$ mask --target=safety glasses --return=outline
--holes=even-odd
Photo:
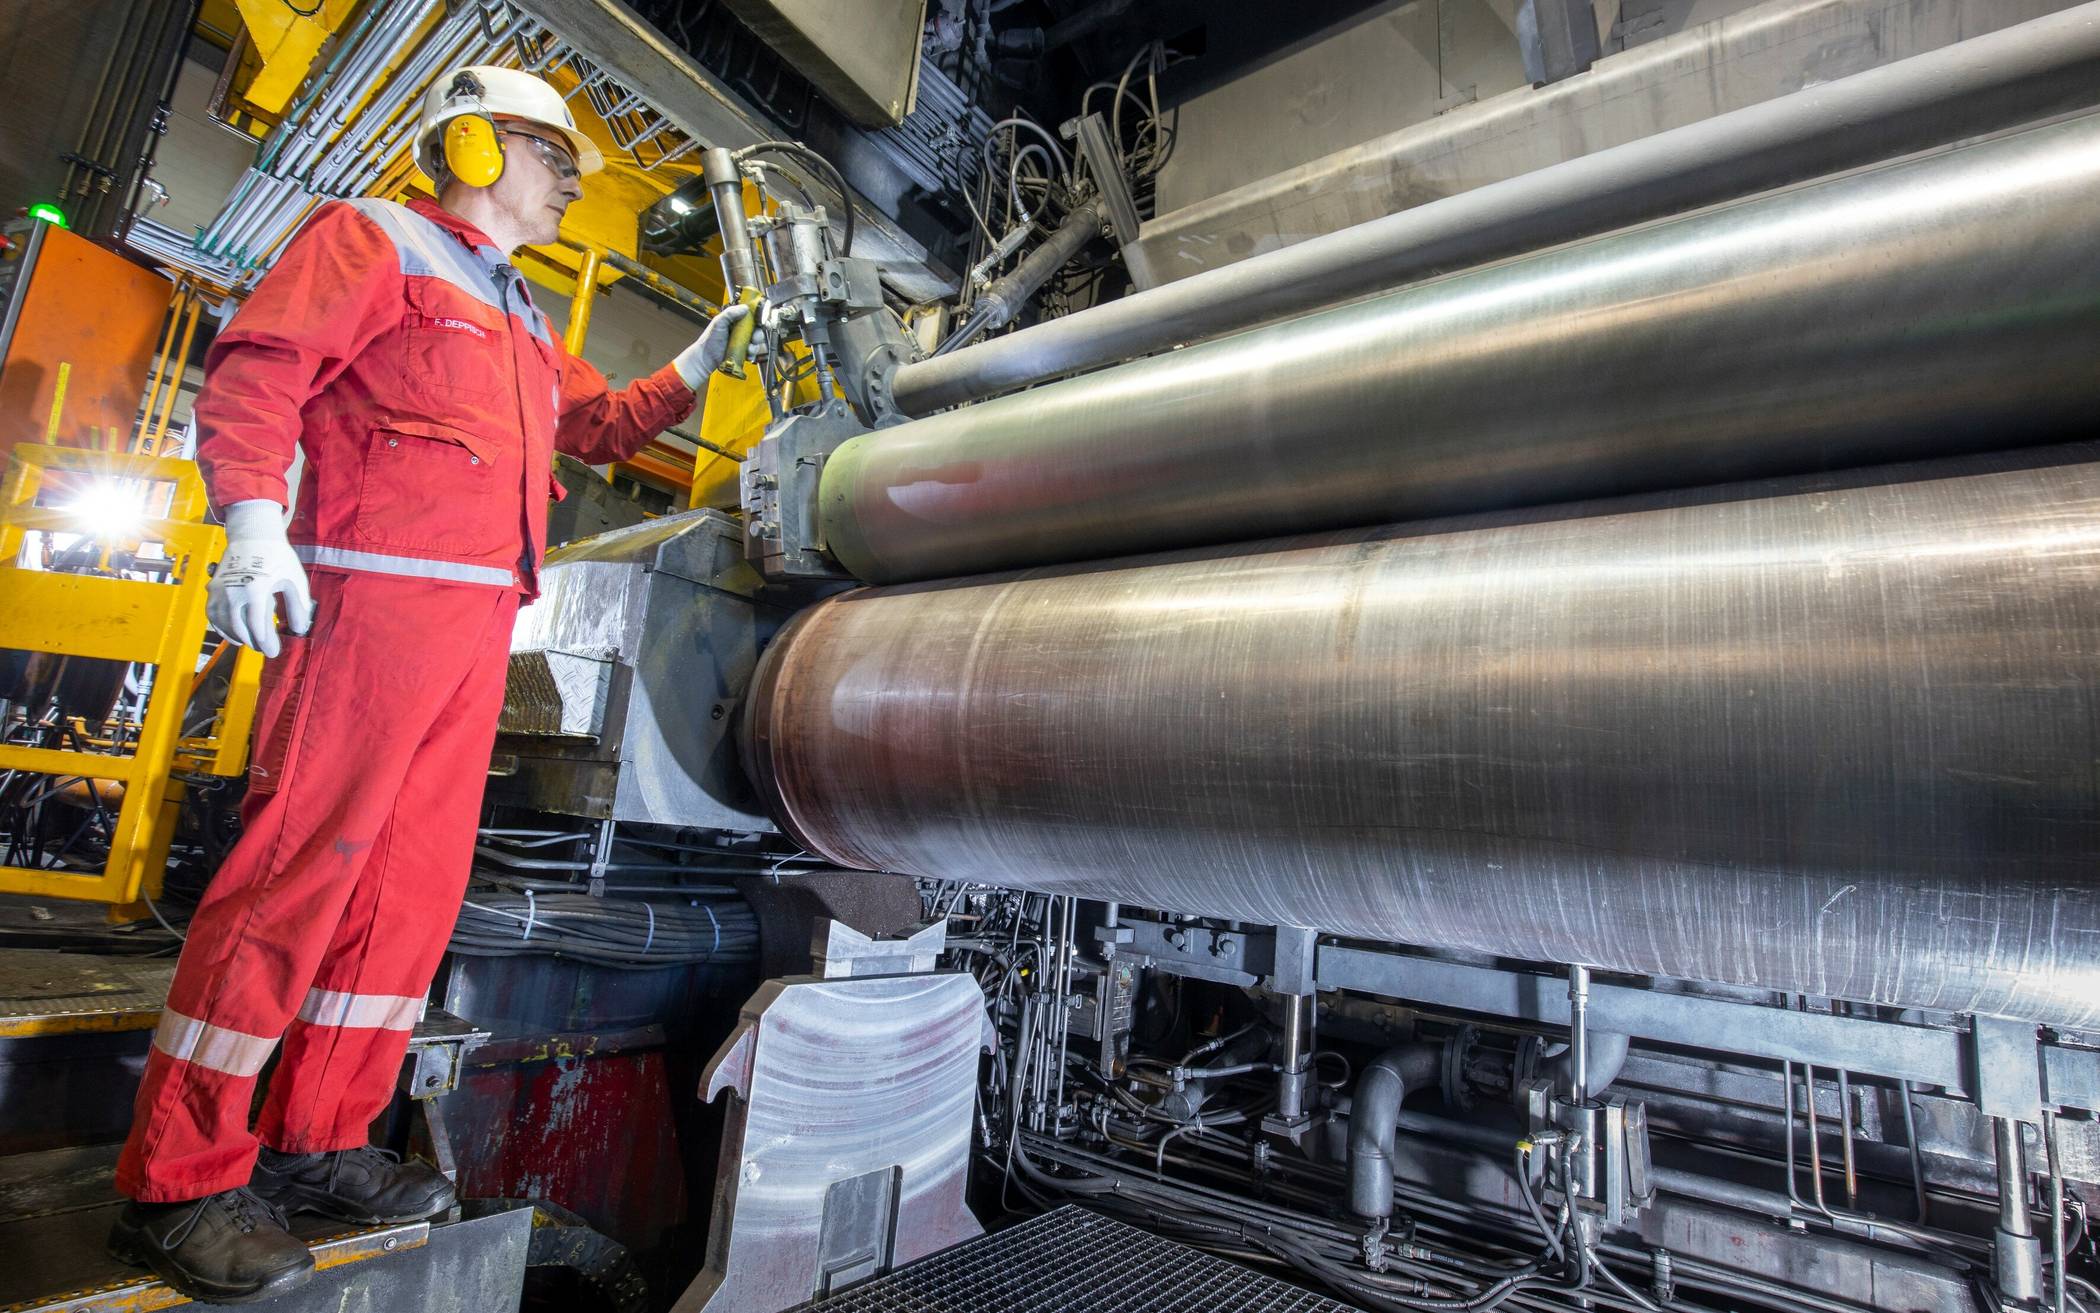
[[[566,149],[536,135],[516,130],[504,130],[501,135],[529,142],[543,161],[559,180],[581,177],[581,171],[574,158]]]

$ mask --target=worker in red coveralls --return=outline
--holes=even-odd
[[[518,70],[476,66],[442,76],[425,102],[416,159],[436,183],[437,203],[358,199],[324,204],[213,345],[196,411],[199,460],[230,540],[208,596],[213,624],[267,657],[241,838],[198,906],[151,1050],[116,1182],[131,1199],[113,1230],[111,1248],[197,1300],[228,1302],[276,1296],[311,1277],[310,1252],[286,1230],[286,1211],[311,1210],[358,1224],[412,1220],[450,1207],[455,1193],[436,1170],[368,1147],[368,1126],[388,1101],[464,892],[518,605],[535,595],[556,451],[594,463],[623,459],[692,412],[743,308],[725,309],[674,362],[616,392],[593,366],[568,354],[508,257],[517,247],[555,242],[562,215],[603,160],[551,86]],[[283,1046],[255,1131],[248,1118],[258,1071]],[[298,503],[286,526],[287,474],[297,446],[307,457]]]

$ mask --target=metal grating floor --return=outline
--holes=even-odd
[[[1069,1204],[998,1233],[956,1247],[842,1293],[801,1305],[790,1313],[1357,1313],[1352,1307]]]
[[[176,964],[172,958],[118,957],[37,949],[0,949],[0,1039],[68,1033],[149,1029],[157,1023]]]

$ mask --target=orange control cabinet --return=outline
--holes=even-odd
[[[16,444],[53,442],[65,446],[105,447],[114,429],[120,450],[133,431],[169,303],[170,281],[65,229],[42,223],[29,240],[0,327],[0,464]],[[56,433],[51,429],[54,400],[60,404]]]

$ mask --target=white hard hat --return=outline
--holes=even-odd
[[[425,95],[415,148],[415,162],[428,176],[437,177],[444,124],[463,115],[478,114],[529,121],[560,134],[567,141],[582,174],[589,175],[603,169],[603,156],[594,142],[579,130],[565,100],[550,84],[534,74],[497,66],[469,66],[450,70],[434,81]]]

